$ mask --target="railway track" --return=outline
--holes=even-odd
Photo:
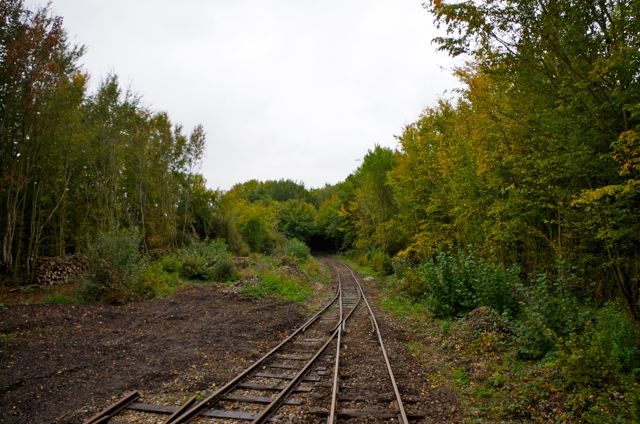
[[[143,403],[138,392],[129,393],[120,400],[87,420],[83,424],[95,424],[135,422],[176,424],[180,423],[239,422],[271,422],[333,423],[345,420],[352,422],[409,422],[376,320],[357,276],[348,266],[336,261],[324,259],[335,270],[336,293],[323,308],[274,348],[223,386],[204,396],[196,395],[180,406],[166,406]]]

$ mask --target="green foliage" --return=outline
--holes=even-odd
[[[463,386],[463,387],[468,385],[470,380],[470,378],[469,373],[464,365],[461,365],[457,367],[452,371],[452,376],[454,380],[458,385]]]
[[[191,280],[210,281],[226,281],[234,277],[235,271],[232,258],[224,241],[220,240],[195,241],[189,246],[180,250],[175,258],[165,259],[162,264],[164,270],[174,270],[178,266],[178,271],[181,277]]]
[[[462,315],[480,306],[487,306],[503,314],[514,315],[518,312],[521,288],[521,284],[518,267],[506,268],[500,264],[489,262],[471,253],[455,253],[440,252],[436,258],[424,262],[413,271],[405,271],[404,277],[405,281],[404,285],[410,295],[414,296],[416,300],[425,302],[434,314],[438,317],[452,317]]]
[[[293,238],[294,239],[288,239],[285,243],[284,250],[284,254],[291,257],[295,258],[299,261],[303,262],[307,260],[311,255],[309,247],[303,242],[297,239]]]
[[[162,260],[145,263],[139,275],[139,283],[135,290],[140,297],[148,298],[163,297],[173,294],[178,286],[182,284],[182,281],[179,277],[177,271],[169,271],[165,266],[166,261]]]
[[[301,303],[310,297],[313,293],[308,283],[274,273],[266,273],[260,275],[261,284],[250,286],[243,289],[241,293],[247,296],[260,298],[271,297],[276,297],[286,301]]]
[[[278,215],[278,227],[279,231],[289,238],[296,238],[306,243],[308,243],[316,233],[316,221],[317,211],[315,206],[301,199],[290,199],[280,204]]]
[[[540,274],[532,286],[525,291],[523,298],[526,299],[523,310],[518,321],[514,324],[517,336],[516,344],[519,357],[527,359],[540,359],[550,352],[556,349],[558,340],[565,338],[572,334],[581,330],[584,324],[584,316],[576,299],[567,293],[565,288],[555,279],[548,278],[546,274]]]
[[[254,252],[267,253],[270,251],[274,244],[274,237],[265,220],[257,216],[252,216],[240,225],[239,230],[244,240]]]
[[[425,277],[421,269],[418,267],[411,266],[404,264],[402,270],[398,269],[398,262],[394,262],[395,271],[398,278],[396,285],[396,291],[413,302],[420,303],[424,302],[428,297],[430,289],[428,280]]]
[[[342,217],[345,229],[357,236],[355,247],[360,250],[379,250],[388,254],[394,254],[398,248],[397,232],[391,227],[391,220],[395,213],[396,209],[391,188],[387,183],[387,174],[393,167],[395,163],[395,154],[391,149],[375,146],[364,158],[361,166],[351,178],[354,185],[353,200],[340,209],[339,213]]]
[[[138,283],[139,272],[142,264],[142,260],[139,250],[141,240],[139,230],[135,228],[124,229],[114,228],[108,231],[99,234],[94,242],[89,247],[87,254],[89,264],[90,276],[86,283],[86,297],[91,300],[101,300],[111,303],[120,303],[132,298],[135,288]]]
[[[309,194],[302,183],[297,183],[291,180],[282,179],[277,181],[271,180],[262,182],[257,180],[251,180],[234,186],[231,190],[233,193],[252,203],[261,202],[266,203],[279,202],[286,202],[290,200],[308,200]]]
[[[390,256],[385,252],[378,250],[373,250],[368,253],[368,261],[371,267],[374,271],[380,275],[390,275],[393,271],[392,261]]]
[[[640,386],[635,379],[640,373],[640,333],[628,313],[615,304],[608,304],[596,313],[593,321],[588,322],[583,332],[572,334],[566,342],[562,343],[556,362],[558,369],[558,374],[563,390],[567,390],[569,410],[566,415],[572,419],[582,422],[601,422],[605,421],[630,422],[640,420],[640,411],[637,406],[640,399]]]
[[[43,300],[43,304],[63,304],[67,305],[78,304],[84,303],[83,302],[82,296],[59,293],[54,293],[46,296]]]

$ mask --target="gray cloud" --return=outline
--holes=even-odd
[[[417,0],[326,0],[321,2],[297,0],[185,0],[180,2],[165,0],[52,0],[53,12],[64,17],[65,27],[73,40],[89,48],[82,61],[95,87],[108,72],[115,72],[125,87],[130,86],[152,109],[167,111],[174,122],[183,124],[186,131],[201,122],[207,133],[207,152],[201,171],[212,188],[225,188],[252,178],[264,180],[286,178],[304,182],[307,187],[319,187],[341,181],[357,168],[359,159],[376,144],[396,148],[395,135],[399,135],[405,125],[416,120],[421,111],[457,84],[451,74],[452,62],[443,54],[436,53],[430,41],[435,34],[431,18]],[[44,0],[30,0],[26,5],[45,4]]]

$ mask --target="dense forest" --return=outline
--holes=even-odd
[[[178,125],[172,123],[166,113],[152,111],[142,106],[136,95],[121,88],[116,75],[107,76],[95,93],[87,93],[88,75],[77,67],[84,48],[70,45],[60,17],[52,17],[47,8],[33,12],[25,9],[21,1],[0,1],[1,26],[0,32],[0,224],[2,231],[0,266],[6,274],[30,273],[38,257],[70,254],[82,251],[96,235],[115,227],[139,227],[145,249],[161,248],[184,242],[201,224],[198,210],[210,206],[212,194],[205,187],[203,179],[194,173],[204,152],[206,134],[200,125],[188,134]]]
[[[599,421],[596,404],[623,420],[638,416],[640,288],[640,32],[640,3],[636,0],[562,0],[430,1],[424,4],[443,34],[434,41],[440,49],[465,60],[456,72],[463,88],[452,98],[439,101],[401,131],[397,150],[373,145],[357,170],[339,184],[313,190],[291,180],[242,182],[225,192],[209,190],[198,169],[205,147],[205,131],[200,125],[187,134],[164,113],[144,108],[134,93],[122,90],[115,74],[105,79],[95,93],[87,93],[88,75],[77,66],[84,49],[69,43],[60,18],[51,16],[49,10],[27,11],[21,0],[0,1],[0,224],[3,229],[0,265],[5,276],[29,276],[39,257],[90,253],[99,237],[124,230],[138,238],[133,248],[146,252],[178,249],[203,240],[214,240],[232,255],[269,254],[294,239],[314,249],[344,252],[382,275],[391,275],[397,294],[443,319],[460,317],[481,306],[491,307],[512,325],[518,358],[531,361],[554,359],[556,368],[562,370],[565,390],[584,388],[573,401],[571,419]]]

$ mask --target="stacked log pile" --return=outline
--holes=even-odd
[[[42,285],[66,284],[71,279],[76,279],[88,276],[88,262],[87,258],[80,256],[66,256],[62,257],[42,257],[37,260],[34,275],[34,283]]]

